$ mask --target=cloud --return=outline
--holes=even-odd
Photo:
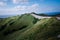
[[[23,5],[19,5],[11,8],[7,8],[3,9],[4,8],[0,9],[0,15],[17,15],[21,14],[34,12],[39,13],[52,12],[60,10],[58,6],[56,9],[56,7],[44,6],[42,6],[38,4],[33,4],[29,6]]]
[[[39,5],[38,4],[34,4],[30,6],[20,6],[14,7],[20,11],[22,11],[26,10],[27,13],[28,11],[31,12],[37,12],[39,9]]]
[[[0,7],[4,7],[7,6],[7,2],[6,4],[7,0],[0,0]]]
[[[0,0],[1,1],[8,1],[6,0]]]
[[[47,0],[40,0],[42,2]]]
[[[28,7],[28,10],[31,12],[38,12],[40,7],[39,4],[33,4],[33,5]]]
[[[12,0],[14,4],[24,4],[28,3],[28,0]]]
[[[19,5],[12,8],[1,9],[3,10],[0,9],[0,13],[2,13],[0,15],[5,15],[5,14],[9,15],[16,14],[20,14],[32,12],[38,12],[39,10],[39,5],[38,4],[34,4],[30,6],[21,6]]]

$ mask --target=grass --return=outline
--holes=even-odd
[[[57,35],[59,35],[60,33],[60,21],[58,20],[54,17],[50,18],[42,19],[41,20],[37,19],[31,15],[29,14],[22,14],[24,15],[12,17],[4,19],[2,20],[4,21],[1,21],[0,26],[3,27],[1,25],[4,24],[5,25],[6,24],[5,28],[0,31],[0,39],[3,40],[60,40],[58,37],[57,39]],[[5,35],[4,36],[4,34],[5,34]]]

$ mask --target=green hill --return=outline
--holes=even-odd
[[[36,18],[29,14],[24,14],[20,16],[16,16],[7,18],[0,20],[0,40],[60,40],[60,38],[58,38],[58,36],[60,33],[60,21],[55,18],[56,17],[42,19],[41,20]]]

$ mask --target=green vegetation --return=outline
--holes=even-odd
[[[60,40],[57,36],[60,34],[60,21],[55,18],[55,17],[43,19],[40,20],[36,18],[29,14],[24,14],[20,16],[16,16],[3,19],[0,20],[0,40]]]

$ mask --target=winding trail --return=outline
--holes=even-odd
[[[34,14],[30,14],[36,18],[41,19],[48,18],[52,18],[49,16],[50,17],[43,16],[39,16]],[[55,17],[59,20],[60,20],[60,17]]]

